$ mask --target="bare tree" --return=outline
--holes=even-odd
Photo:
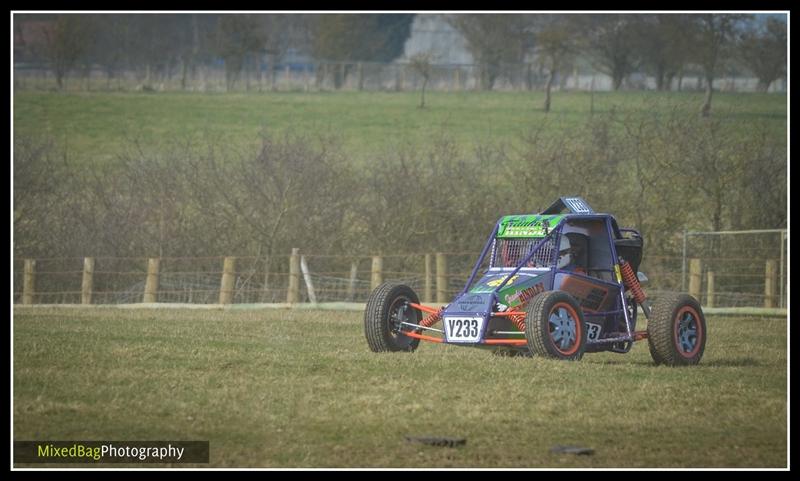
[[[433,54],[429,52],[422,52],[414,55],[409,59],[409,63],[412,69],[419,73],[423,78],[423,82],[421,92],[421,96],[419,108],[425,108],[425,91],[432,72],[432,66]]]
[[[639,19],[637,15],[625,14],[596,14],[578,17],[577,22],[580,27],[583,50],[587,52],[597,68],[611,76],[613,89],[617,90],[621,87],[624,80],[638,67],[637,36]]]
[[[706,92],[701,112],[704,117],[710,116],[714,80],[721,69],[724,61],[730,56],[729,49],[735,36],[738,24],[751,16],[738,14],[704,14],[695,17],[695,40],[696,44],[695,53],[697,62],[702,66],[704,74]]]
[[[248,54],[262,50],[265,43],[265,33],[257,17],[253,15],[239,14],[230,15],[226,14],[219,17],[216,33],[216,51],[225,60],[226,82],[226,90],[232,90],[239,77]]]
[[[738,40],[738,51],[741,61],[759,78],[758,90],[763,92],[767,91],[772,83],[786,74],[787,62],[787,27],[786,22],[775,18],[768,18],[764,25],[758,25],[754,24],[742,32]]]
[[[42,54],[49,62],[55,76],[58,88],[63,89],[63,79],[69,72],[86,53],[91,43],[93,34],[92,23],[88,16],[76,14],[62,14],[57,15],[54,22],[42,25],[42,33],[44,40],[43,50]]]
[[[574,53],[576,49],[575,36],[567,17],[563,15],[544,15],[535,18],[534,28],[535,44],[535,50],[543,61],[548,71],[543,110],[549,113],[551,102],[551,91],[556,75]]]
[[[526,39],[527,20],[519,15],[495,14],[460,14],[449,16],[448,20],[463,36],[479,70],[479,83],[482,90],[491,90],[500,74],[503,63],[517,63],[523,60],[527,44]]]
[[[691,32],[691,20],[687,14],[652,14],[641,16],[640,21],[637,26],[639,30],[637,35],[639,51],[644,65],[655,79],[657,91],[670,90],[673,79],[676,75],[680,75],[690,58],[691,45],[687,32]]]

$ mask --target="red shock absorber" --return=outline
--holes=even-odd
[[[428,315],[421,321],[419,325],[425,327],[431,327],[442,318],[442,314],[444,310],[444,306],[436,312]]]
[[[636,275],[631,265],[627,261],[620,259],[620,267],[624,285],[631,291],[636,302],[640,304],[645,304],[646,296]]]
[[[509,316],[510,320],[519,331],[524,332],[526,328],[525,319],[526,316],[524,312],[518,312],[520,313]]]

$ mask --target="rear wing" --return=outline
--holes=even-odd
[[[580,197],[561,197],[557,200],[540,214],[549,215],[561,214],[565,212],[576,214],[594,214],[595,212],[588,204],[585,200]]]

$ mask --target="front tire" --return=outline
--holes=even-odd
[[[370,349],[374,352],[395,352],[399,351],[412,352],[419,346],[419,339],[403,335],[400,331],[412,331],[413,328],[399,324],[404,321],[413,324],[420,324],[420,312],[407,304],[411,302],[419,304],[418,295],[407,285],[387,282],[378,286],[371,294],[366,306],[364,318],[365,335]]]
[[[530,349],[533,355],[562,360],[580,360],[585,352],[586,344],[586,326],[580,306],[573,296],[563,291],[549,291],[538,294],[530,302],[526,311],[526,338]]]
[[[707,331],[705,319],[699,302],[694,298],[686,294],[678,294],[665,297],[657,302],[653,309],[651,317],[648,321],[648,343],[651,356],[656,364],[662,364],[670,366],[697,365],[703,356]]]

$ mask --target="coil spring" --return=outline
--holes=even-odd
[[[631,291],[637,303],[642,304],[646,299],[646,295],[642,289],[638,279],[631,266],[627,261],[621,260],[620,265],[624,285]]]
[[[524,312],[520,312],[517,314],[509,316],[510,320],[519,331],[525,332],[526,326],[525,321],[525,317],[526,317]]]
[[[419,324],[424,327],[430,327],[440,320],[441,320],[443,311],[444,311],[444,306],[438,310],[438,311],[427,316]]]

